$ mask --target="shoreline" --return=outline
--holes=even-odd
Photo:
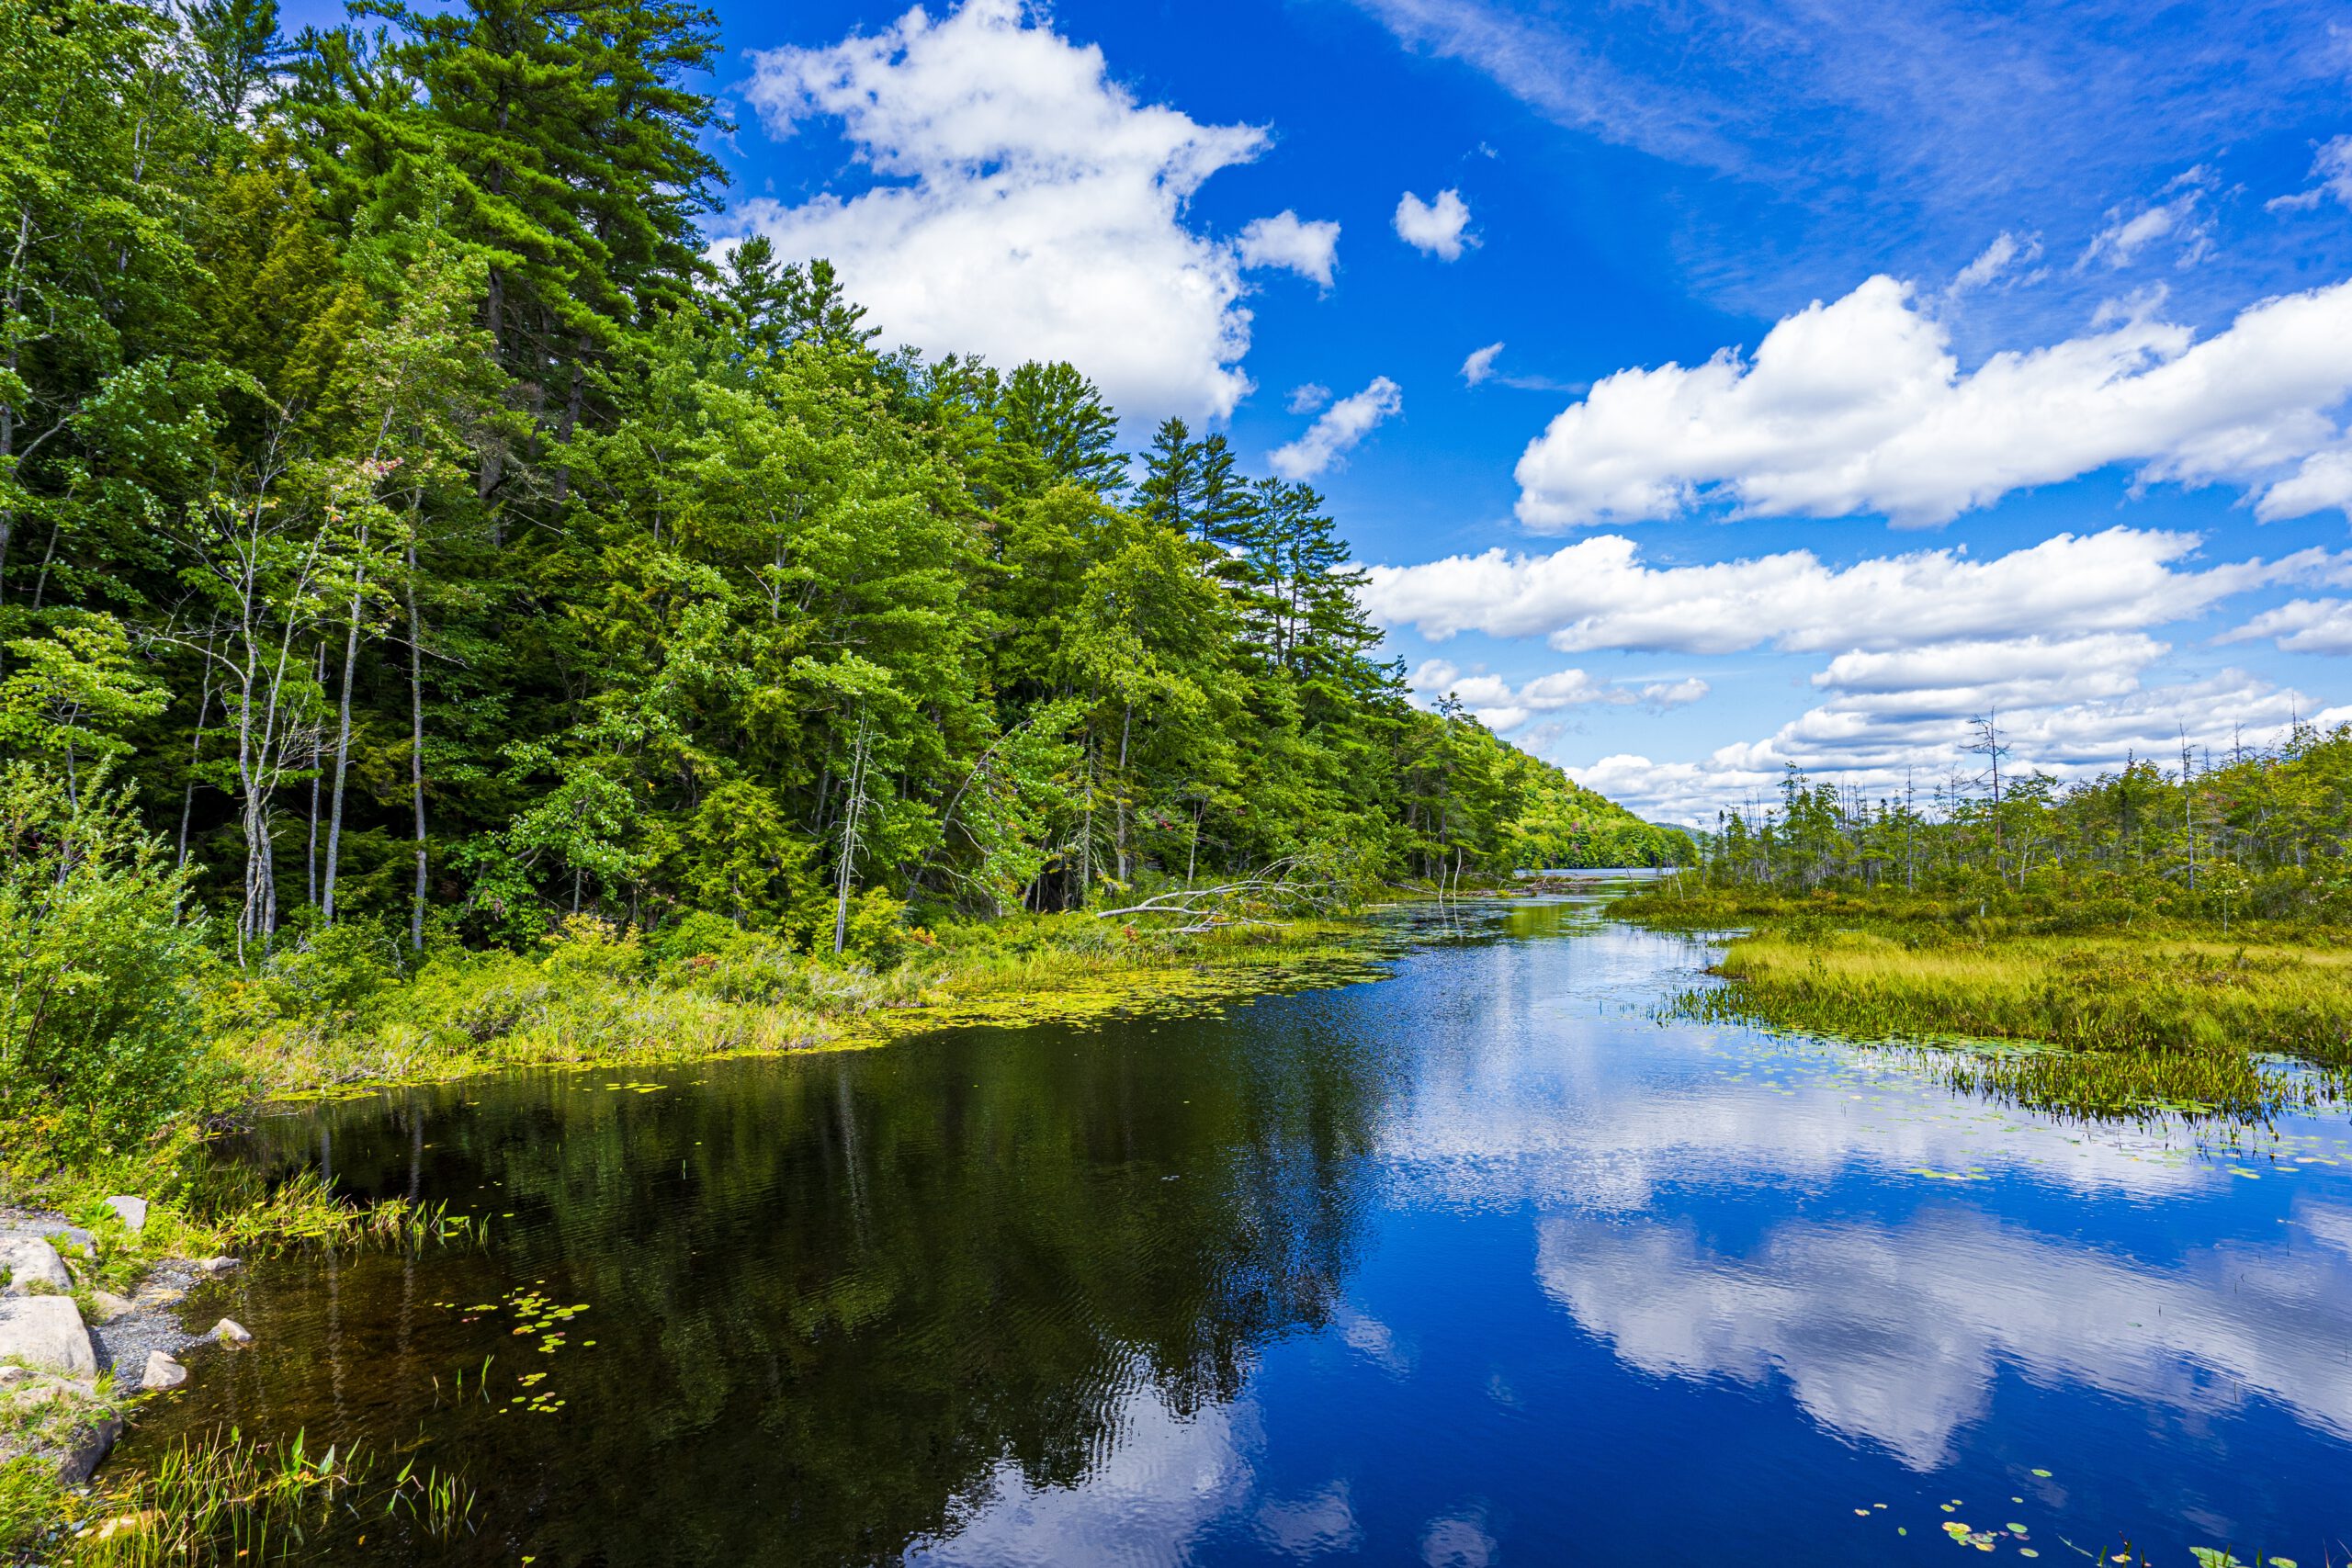
[[[100,1282],[117,1258],[138,1258],[138,1230],[122,1224],[119,1235],[96,1232],[55,1211],[0,1205],[0,1246],[40,1271],[38,1287],[10,1289],[0,1303],[0,1552],[30,1560],[61,1543],[93,1492],[93,1478],[141,1406],[187,1380],[178,1358],[191,1348],[217,1340],[219,1332],[191,1333],[181,1323],[178,1309],[208,1272],[198,1260],[163,1255],[139,1261],[126,1297],[106,1290]],[[55,1286],[51,1265],[70,1277],[68,1290]],[[150,1371],[161,1367],[166,1381],[151,1386]]]
[[[1213,932],[1209,940],[1163,947],[1140,935],[1131,947],[1061,959],[1046,973],[1021,976],[973,965],[941,976],[922,998],[796,1017],[807,1031],[781,1043],[706,1047],[694,1038],[655,1042],[619,1051],[566,1050],[562,1038],[534,1037],[523,1051],[502,1053],[488,1040],[461,1058],[390,1058],[387,1073],[270,1083],[269,1062],[251,1059],[251,1043],[218,1042],[216,1048],[253,1076],[254,1091],[236,1116],[239,1122],[310,1104],[516,1071],[667,1065],[876,1049],[933,1032],[958,1028],[1077,1023],[1129,1015],[1189,1016],[1253,998],[1385,978],[1398,944],[1367,918]],[[142,1256],[138,1231],[74,1222],[96,1203],[95,1172],[64,1171],[27,1194],[32,1201],[0,1202],[0,1235],[58,1236],[94,1366],[85,1376],[27,1369],[0,1388],[0,1413],[41,1393],[38,1440],[10,1441],[11,1427],[0,1427],[0,1562],[43,1561],[104,1492],[92,1478],[141,1406],[161,1393],[140,1388],[151,1351],[172,1357],[218,1337],[185,1328],[178,1309],[208,1275],[199,1262],[173,1254],[171,1245],[223,1239],[220,1228],[260,1205],[200,1221],[170,1198],[155,1202],[155,1234],[170,1239],[164,1250]],[[306,1192],[297,1205],[336,1204],[330,1226],[359,1227],[373,1212]],[[130,1293],[119,1297],[100,1289],[102,1268]],[[123,1278],[122,1263],[136,1263],[135,1277]]]
[[[324,1064],[299,1050],[285,1050],[266,1032],[219,1045],[254,1078],[247,1112],[526,1069],[639,1066],[874,1049],[941,1030],[1080,1022],[1137,1011],[1182,1012],[1252,996],[1384,978],[1396,944],[1366,916],[1250,929],[1235,925],[1178,947],[1156,947],[1147,932],[1127,949],[1090,954],[1046,949],[1047,974],[999,976],[981,964],[952,968],[928,979],[907,999],[863,998],[820,1009],[706,1000],[683,985],[571,976],[553,988],[543,1015],[466,1049],[441,1052],[416,1041],[342,1044],[354,1066],[372,1051],[388,1071],[319,1071]],[[668,1006],[696,1005],[718,1032],[664,1035],[650,1027],[618,1046],[592,1037],[572,1020],[555,1017],[559,1005],[582,1001],[634,1010],[628,1021],[652,1025],[650,1014]],[[859,976],[867,984],[894,984],[900,973]]]

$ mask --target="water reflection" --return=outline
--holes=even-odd
[[[1777,1374],[1809,1416],[1836,1431],[1880,1443],[1916,1471],[1931,1471],[1950,1459],[1957,1431],[1986,1415],[1997,1371],[2005,1365],[2046,1386],[2098,1390],[2173,1416],[2202,1419],[2260,1397],[2277,1402],[2324,1431],[2352,1438],[2352,1361],[2346,1358],[2346,1302],[2352,1302],[2352,1261],[2318,1250],[2267,1256],[2231,1247],[2197,1249],[2169,1271],[2154,1271],[1963,1209],[1915,1214],[1905,1225],[1782,1224],[1743,1257],[1712,1249],[1687,1227],[1555,1216],[1540,1224],[1537,1273],[1544,1291],[1630,1364],[1655,1374],[1761,1382]]]
[[[1969,1101],[1866,1054],[1657,1020],[1659,998],[1699,978],[1704,949],[1599,923],[1588,906],[1447,911],[1433,944],[1382,984],[1262,1001],[1217,1019],[965,1034],[870,1053],[621,1077],[580,1073],[456,1086],[327,1109],[271,1125],[257,1156],[280,1171],[317,1163],[365,1195],[419,1194],[493,1218],[489,1248],[285,1262],[192,1306],[257,1328],[256,1351],[202,1361],[189,1393],[134,1439],[130,1461],[210,1421],[392,1449],[464,1469],[483,1495],[483,1532],[456,1555],[556,1563],[1119,1563],[1699,1559],[1796,1563],[1943,1553],[1944,1500],[1994,1495],[2018,1522],[2096,1540],[2118,1528],[2164,1550],[2259,1535],[2322,1561],[2352,1445],[2352,1159],[2339,1125],[2300,1124],[2254,1168],[2163,1132],[2095,1133]],[[586,1307],[554,1348],[514,1329],[516,1292]],[[381,1533],[329,1555],[415,1562],[420,1544]]]
[[[1140,1026],[1112,1041],[1043,1031],[802,1062],[733,1064],[639,1085],[594,1075],[466,1085],[336,1108],[268,1128],[262,1157],[280,1168],[324,1156],[345,1189],[378,1196],[418,1190],[493,1216],[490,1253],[288,1261],[243,1281],[238,1309],[265,1348],[208,1367],[178,1416],[150,1428],[142,1447],[209,1417],[309,1427],[313,1443],[400,1440],[421,1421],[437,1450],[469,1469],[503,1530],[560,1561],[888,1562],[918,1539],[937,1561],[1024,1560],[1077,1528],[1054,1504],[1080,1483],[1114,1497],[1126,1538],[1181,1537],[1182,1518],[1247,1474],[1225,1438],[1256,1349],[1280,1335],[1330,1320],[1361,1236],[1363,1172],[1379,1079],[1355,1041],[1312,1029],[1293,1036],[1278,1069],[1251,1059],[1215,1026]],[[518,1290],[586,1308],[550,1353],[492,1308]],[[458,1372],[490,1353],[496,1404],[446,1399]],[[558,1389],[568,1404],[551,1418],[508,1402]]]

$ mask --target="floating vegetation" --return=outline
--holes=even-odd
[[[460,1312],[462,1323],[473,1323],[483,1317],[512,1312],[516,1320],[511,1337],[537,1340],[531,1348],[537,1354],[554,1356],[572,1346],[570,1326],[573,1319],[591,1311],[590,1303],[560,1304],[535,1287],[517,1287],[496,1302],[463,1304],[448,1302],[435,1303],[439,1309]],[[505,1398],[504,1405],[531,1413],[553,1415],[563,1409],[569,1401],[543,1386],[551,1374],[543,1370],[519,1374],[514,1385],[522,1392]],[[490,1368],[494,1358],[487,1357],[473,1374],[479,1398],[490,1403]],[[468,1372],[462,1369],[456,1375],[455,1390],[462,1399]],[[594,1348],[595,1340],[581,1340],[578,1348]]]
[[[444,1543],[470,1529],[476,1493],[458,1476],[407,1461],[388,1482],[375,1483],[369,1461],[356,1449],[339,1457],[334,1447],[313,1457],[301,1432],[280,1446],[246,1438],[233,1427],[223,1436],[186,1442],[165,1452],[154,1468],[100,1495],[96,1517],[79,1528],[62,1557],[78,1568],[224,1568],[287,1560],[334,1530],[348,1530],[363,1540],[370,1528],[404,1529]]]
[[[2043,1554],[2030,1526],[2013,1519],[1988,1526],[1976,1526],[1957,1516],[1969,1506],[1961,1498],[1953,1498],[1936,1505],[1940,1513],[1951,1517],[1938,1522],[1939,1530],[1952,1544],[1983,1552],[1995,1552],[2007,1546],[2022,1558],[2036,1559]],[[2095,1562],[2130,1565],[2133,1568],[2151,1568],[2150,1559],[2127,1537],[2119,1537],[2114,1544],[2094,1550],[2077,1543],[2052,1529],[2048,1537],[2063,1544],[2069,1554]],[[2301,1568],[2297,1559],[2258,1552],[2249,1559],[2237,1558],[2231,1547],[2190,1547],[2191,1554],[2199,1568]],[[1879,1502],[1851,1508],[1855,1517],[1882,1524],[1894,1521],[1886,1503]],[[2050,1480],[2053,1472],[2039,1466],[2030,1472],[2036,1480]],[[1908,1526],[1895,1522],[1895,1536],[1907,1539]],[[2024,1505],[2026,1497],[2013,1495],[2007,1500],[2011,1505]]]

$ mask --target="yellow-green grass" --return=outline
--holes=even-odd
[[[1909,944],[1867,931],[1800,936],[1767,931],[1735,941],[1718,968],[1747,996],[1783,1018],[1800,1014],[1813,1026],[1873,1037],[1934,1034],[2036,1041],[2104,1050],[2251,1049],[2290,1053],[2330,1063],[2352,1062],[2352,951],[2269,943],[2098,936],[2007,938],[1978,943]]]
[[[1871,1042],[2023,1042],[2064,1049],[1981,1052],[1945,1058],[1945,1073],[1962,1087],[1995,1093],[2037,1108],[2086,1115],[2124,1115],[2175,1111],[2259,1118],[2336,1094],[2352,1057],[2352,951],[2335,946],[2109,934],[2005,937],[1977,942],[1820,928],[1761,932],[1734,941],[1716,969],[1727,985],[1686,998],[1685,1010]],[[2266,1052],[2298,1056],[2331,1071],[2297,1072],[2257,1058]]]
[[[863,1046],[946,1025],[1086,1020],[1125,1010],[1193,1008],[1265,988],[1363,977],[1371,972],[1364,929],[1334,921],[1237,926],[1196,932],[1152,931],[1083,917],[1047,917],[947,934],[887,971],[824,962],[754,942],[727,953],[655,965],[628,942],[572,939],[537,958],[506,953],[463,955],[432,964],[356,1016],[306,1012],[223,1032],[219,1048],[265,1097],[281,1098],[345,1087],[440,1079],[512,1067],[577,1064],[622,1065]]]

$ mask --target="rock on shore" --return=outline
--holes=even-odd
[[[0,1211],[0,1464],[29,1453],[55,1464],[60,1477],[68,1485],[87,1481],[122,1430],[119,1405],[98,1397],[100,1374],[116,1373],[118,1396],[136,1388],[153,1393],[181,1386],[189,1376],[175,1354],[199,1338],[184,1331],[174,1309],[199,1276],[198,1265],[170,1259],[153,1266],[130,1299],[92,1291],[96,1324],[85,1324],[71,1290],[95,1282],[88,1267],[98,1252],[95,1236],[54,1215]],[[147,1218],[143,1202],[127,1198],[113,1205],[128,1228],[138,1229]]]
[[[68,1296],[47,1295],[0,1299],[0,1360],[15,1360],[35,1371],[95,1380],[99,1370],[94,1348],[75,1303]]]

